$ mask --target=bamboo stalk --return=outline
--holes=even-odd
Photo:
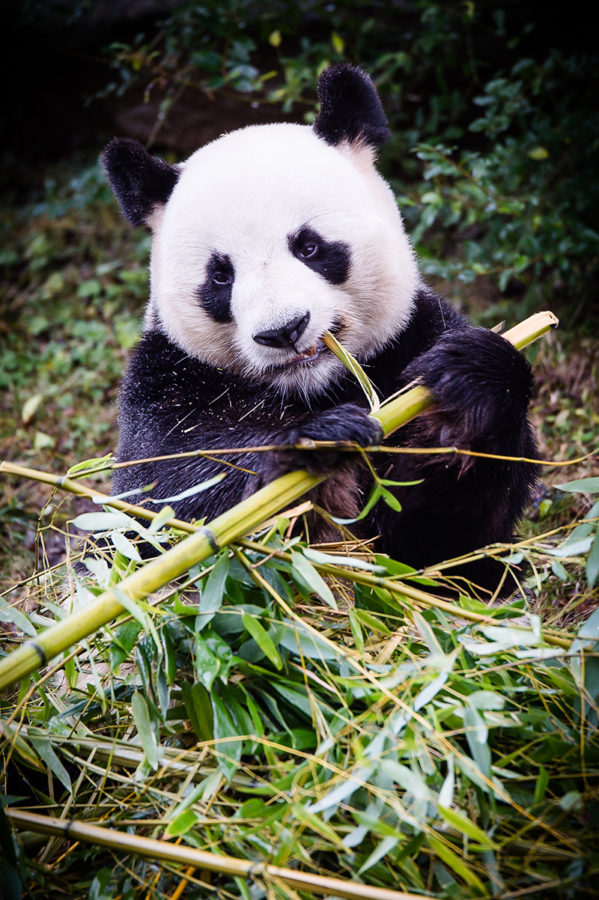
[[[95,632],[125,610],[116,597],[121,590],[133,601],[142,599],[230,543],[254,531],[263,521],[276,514],[325,479],[299,470],[281,476],[206,525],[99,596],[90,604],[25,642],[0,661],[0,691],[4,690],[80,640]],[[371,414],[381,423],[385,436],[409,421],[433,403],[432,397],[424,387],[416,386]],[[556,325],[558,320],[551,312],[537,313],[505,334],[515,336],[515,346],[520,349]],[[9,471],[9,465],[2,464],[0,470]],[[79,491],[81,486],[74,482],[72,486]]]
[[[38,833],[58,836],[149,858],[214,872],[235,877],[258,878],[266,881],[277,880],[298,889],[358,900],[428,900],[424,895],[416,895],[342,879],[325,876],[209,852],[187,846],[145,837],[74,820],[66,820],[38,814],[15,808],[7,808],[6,813],[15,826]]]
[[[516,347],[521,350],[535,341],[549,330],[550,328],[555,327],[559,324],[558,318],[550,311],[539,311],[501,334],[507,340],[508,340]]]
[[[233,541],[254,530],[264,520],[275,514],[324,479],[299,470],[285,474],[228,510],[162,555],[154,559],[112,588],[99,595],[93,602],[50,627],[22,645],[0,661],[0,691],[34,671],[73,644],[99,629],[126,609],[116,597],[121,590],[133,601],[142,599]]]
[[[131,516],[148,520],[153,519],[159,514],[144,507],[130,504],[125,501],[110,497],[97,490],[89,488],[78,481],[64,476],[60,476],[5,461],[1,461],[0,466],[0,473],[38,481],[69,492],[77,496],[88,498],[93,501],[97,499],[115,509],[125,512]],[[170,527],[192,533],[198,528],[185,521],[174,518],[165,523]]]

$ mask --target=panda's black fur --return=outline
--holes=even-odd
[[[321,363],[299,356],[288,365],[265,368],[262,376],[201,358],[170,335],[164,311],[155,304],[149,308],[144,335],[134,353],[121,390],[118,457],[122,461],[170,455],[198,449],[239,448],[272,445],[289,448],[303,438],[377,444],[381,437],[378,425],[367,414],[366,400],[357,384],[341,367],[320,387],[302,390],[301,376]],[[526,415],[531,389],[531,371],[524,357],[499,335],[473,326],[419,280],[412,293],[404,320],[364,361],[365,370],[383,398],[418,378],[433,392],[437,406],[388,438],[385,444],[398,447],[454,446],[512,457],[535,457],[535,444]],[[489,543],[510,540],[537,473],[528,463],[498,461],[457,455],[375,454],[370,459],[383,477],[404,482],[422,479],[419,485],[393,488],[402,505],[399,513],[381,501],[357,528],[365,537],[379,535],[375,548],[417,568],[463,554]],[[150,497],[173,497],[224,470],[227,475],[217,486],[173,503],[179,519],[211,519],[283,471],[303,467],[318,471],[338,467],[313,498],[336,516],[355,516],[368,490],[368,471],[353,456],[306,450],[282,449],[269,452],[241,452],[225,459],[234,466],[194,455],[117,469],[114,490],[120,493],[151,484]],[[372,82],[360,69],[335,65],[324,72],[319,85],[321,109],[314,128],[317,139],[333,146],[374,147],[388,136],[387,123]],[[161,211],[178,179],[179,170],[151,157],[133,141],[115,140],[105,151],[105,168],[124,213],[132,223],[149,222],[157,232],[155,210]],[[343,285],[351,266],[352,241],[329,240],[307,227],[286,237],[290,252],[330,286]],[[205,277],[195,290],[195,300],[214,332],[232,321],[231,288],[235,278],[236,258],[216,248],[206,254]],[[310,313],[282,323],[280,316],[252,339],[280,355],[291,347],[296,354]],[[467,576],[493,591],[503,568],[485,558],[464,571]],[[295,388],[283,389],[277,373],[293,369]],[[338,320],[329,322],[343,343],[343,309]]]

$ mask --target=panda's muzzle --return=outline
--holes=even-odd
[[[291,320],[279,328],[261,332],[253,336],[254,341],[262,345],[282,350],[295,350],[295,355],[272,367],[276,369],[284,369],[290,366],[314,361],[327,349],[323,341],[319,338],[310,347],[300,351],[297,345],[310,320],[310,312]],[[336,324],[331,326],[331,330],[339,330]]]

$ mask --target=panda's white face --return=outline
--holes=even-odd
[[[323,391],[342,366],[320,341],[326,329],[336,332],[340,340],[359,360],[366,361],[407,324],[418,279],[417,267],[391,191],[374,167],[370,148],[358,145],[330,146],[307,126],[279,124],[250,127],[227,135],[200,149],[182,167],[180,176],[166,204],[157,206],[147,220],[153,231],[149,318],[157,314],[170,339],[192,356],[247,378],[311,395]]]

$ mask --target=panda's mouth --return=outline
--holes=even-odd
[[[327,349],[321,339],[318,339],[314,344],[301,353],[300,353],[288,360],[284,363],[277,366],[278,369],[285,369],[291,366],[303,364],[312,363],[317,360],[320,355]]]

